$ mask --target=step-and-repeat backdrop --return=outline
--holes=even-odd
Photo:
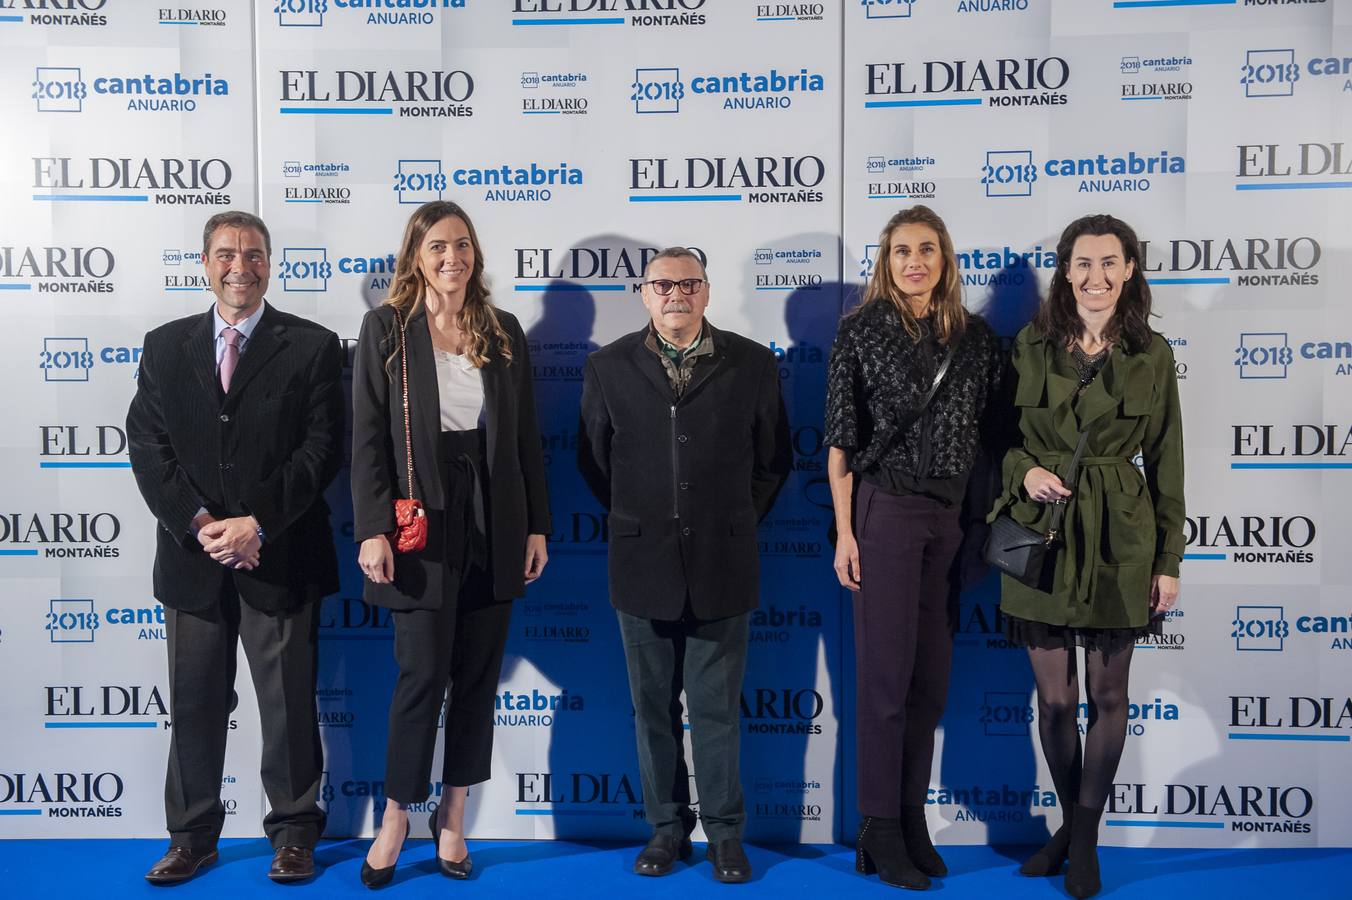
[[[1352,244],[1352,4],[1245,0],[848,0],[779,4],[738,0],[226,0],[173,7],[123,0],[0,0],[0,299],[8,400],[0,431],[0,717],[0,837],[160,835],[168,728],[163,612],[149,590],[153,527],[128,470],[124,422],[145,330],[211,305],[201,259],[201,224],[222,209],[256,210],[273,229],[272,304],[324,323],[351,345],[363,313],[385,297],[404,221],[421,202],[451,198],[470,211],[481,236],[495,302],[522,318],[530,343],[555,524],[546,576],[516,605],[497,705],[493,781],[471,791],[470,828],[475,837],[644,837],[624,660],[605,590],[605,519],[574,469],[577,405],[585,355],[646,322],[635,288],[646,260],[662,246],[687,245],[708,262],[712,321],[773,349],[793,423],[794,475],[761,530],[763,585],[743,695],[743,769],[752,839],[830,841],[854,828],[850,606],[831,575],[822,422],[825,362],[837,320],[873,266],[880,227],[897,208],[923,201],[944,215],[957,241],[968,306],[1012,336],[1044,293],[1062,226],[1080,214],[1108,210],[1132,223],[1147,243],[1146,273],[1177,359],[1187,433],[1188,544],[1183,600],[1163,636],[1137,645],[1127,753],[1105,817],[1108,843],[1199,846],[1323,846],[1352,844],[1352,617],[1347,539],[1352,532],[1352,308],[1340,293]],[[1037,745],[1031,678],[1023,652],[1003,642],[996,580],[988,577],[960,598],[954,678],[927,809],[941,842],[1032,841],[1061,818]],[[368,834],[380,812],[387,703],[395,675],[388,614],[362,604],[345,470],[330,493],[344,589],[323,603],[319,693],[331,835]],[[223,789],[229,835],[260,834],[259,732],[250,679],[239,678]]]

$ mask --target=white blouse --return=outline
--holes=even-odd
[[[481,371],[463,354],[458,355],[433,347],[438,381],[441,431],[464,431],[478,428],[484,417],[484,391]]]

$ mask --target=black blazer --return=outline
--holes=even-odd
[[[715,352],[696,363],[693,382],[677,400],[660,361],[644,344],[649,328],[620,338],[589,356],[585,369],[578,448],[578,467],[596,497],[608,511],[610,600],[618,610],[644,618],[674,621],[682,616],[688,596],[696,618],[713,621],[755,609],[759,598],[758,522],[767,514],[791,467],[790,435],[774,355],[767,347],[707,325]]]
[[[221,391],[216,368],[212,311],[170,322],[145,335],[136,391],[126,418],[129,453],[138,488],[159,523],[153,580],[155,596],[167,607],[192,611],[212,605],[228,581],[248,605],[270,613],[314,601],[338,590],[337,564],[327,506],[322,495],[340,467],[343,430],[342,355],[336,335],[314,323],[267,305],[241,357],[228,394]],[[266,532],[258,567],[251,571],[228,569],[208,557],[190,531],[190,522],[202,506],[218,518],[253,515]]]
[[[524,554],[527,534],[550,534],[551,528],[543,456],[533,391],[532,372],[524,334],[515,316],[497,309],[498,319],[511,340],[512,361],[505,361],[495,345],[481,371],[485,394],[487,475],[485,492],[490,561],[496,601],[507,601],[524,595]],[[398,348],[399,334],[392,307],[382,305],[368,312],[363,320],[354,365],[353,390],[354,419],[351,473],[355,541],[394,531],[393,499],[408,497],[401,372],[397,352],[388,371],[385,363]],[[440,608],[446,567],[442,557],[444,488],[437,464],[437,440],[440,430],[440,406],[433,348],[424,310],[406,320],[410,411],[416,496],[428,510],[429,533],[426,550],[413,554],[395,554],[395,576],[392,585],[365,583],[364,598],[369,603],[397,610]]]

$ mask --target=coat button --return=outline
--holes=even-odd
[[[228,423],[230,420],[230,415],[222,413],[219,417],[219,420],[223,423]]]
[[[680,434],[682,435],[678,435],[677,440],[681,443],[686,443],[688,440],[688,436],[684,434]]]
[[[691,533],[691,528],[687,527],[683,527],[681,531],[682,536],[686,536],[688,537]]]
[[[683,490],[688,490],[689,486],[689,482],[680,482],[679,486],[680,490],[685,491]]]
[[[222,471],[228,471],[233,468],[233,464],[228,462],[219,464]]]

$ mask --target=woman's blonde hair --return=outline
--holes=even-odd
[[[476,368],[487,364],[492,343],[496,342],[499,355],[510,364],[512,358],[510,337],[502,327],[491,303],[484,275],[484,256],[472,221],[459,205],[449,201],[432,201],[414,211],[407,224],[396,260],[394,274],[389,295],[383,303],[396,309],[406,321],[424,308],[427,286],[419,261],[420,248],[426,235],[436,224],[449,217],[459,218],[465,224],[474,253],[474,262],[466,290],[464,303],[457,317],[457,324],[467,337],[466,356]],[[397,340],[391,359],[399,353]]]
[[[899,227],[910,224],[923,225],[933,229],[938,235],[943,267],[940,279],[931,296],[932,321],[938,340],[945,345],[962,334],[966,326],[967,314],[962,302],[961,279],[952,239],[942,219],[927,206],[917,205],[897,212],[887,223],[880,234],[878,251],[860,309],[870,303],[885,300],[894,306],[908,335],[917,342],[922,334],[920,325],[901,289],[892,278],[890,263],[893,236]]]

